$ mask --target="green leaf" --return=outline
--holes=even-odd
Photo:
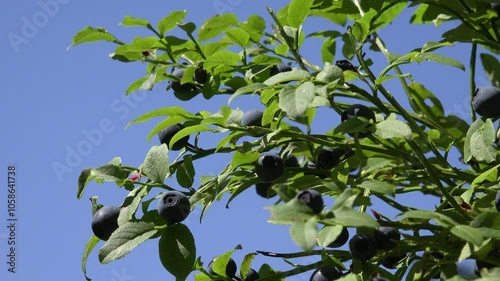
[[[152,91],[154,87],[156,79],[156,74],[155,67],[153,67],[151,71],[151,72],[139,87],[138,91],[139,90],[141,90]]]
[[[291,71],[279,73],[269,78],[265,81],[264,80],[264,84],[270,86],[281,83],[291,81],[299,81],[307,79],[311,76],[310,73],[304,70],[294,69]]]
[[[434,220],[440,225],[444,227],[451,227],[457,225],[457,223],[452,219],[440,213],[431,211],[418,210],[414,210],[412,211],[408,211],[400,215],[401,217],[406,218],[410,218],[428,220]]]
[[[179,223],[168,227],[164,230],[159,241],[159,256],[162,264],[168,271],[176,277],[176,280],[186,280],[187,276],[194,270],[196,255],[196,250],[194,237],[187,226]]]
[[[137,222],[128,222],[121,226],[113,233],[109,239],[100,250],[98,256],[101,263],[105,264],[121,258],[125,256],[136,247],[156,234],[158,231],[155,227],[155,223]]]
[[[304,222],[300,221],[293,223],[290,229],[290,233],[292,238],[295,242],[301,249],[305,251],[309,251],[313,249],[316,244],[317,231],[315,218],[313,217]]]
[[[129,44],[125,44],[121,45],[116,48],[114,53],[110,54],[111,58],[123,62],[130,62],[143,60],[144,57],[143,52],[153,49],[153,46],[159,42],[159,38],[151,36],[152,37],[137,37]]]
[[[464,71],[465,71],[465,66],[460,62],[454,59],[448,57],[433,53],[421,53],[417,55],[416,54],[416,59],[423,59],[434,62],[438,63],[452,66],[460,69]]]
[[[281,224],[292,224],[298,221],[305,221],[309,219],[315,215],[314,211],[302,202],[295,198],[284,204],[277,205],[266,207],[266,209],[269,209],[271,213],[271,216],[269,220],[270,223]]]
[[[252,39],[252,41],[256,42],[260,42],[263,35],[266,27],[266,23],[264,19],[260,16],[255,14],[251,14],[246,22],[241,22],[240,21],[239,26],[249,33]]]
[[[384,27],[390,23],[406,8],[407,4],[407,2],[400,2],[390,6],[390,8],[386,9],[382,9],[381,12],[377,13],[377,17],[374,18],[375,20],[372,19],[373,24],[372,22],[371,30],[372,32],[380,29]]]
[[[464,148],[464,154],[465,162],[469,162],[473,158],[479,162],[483,162],[490,163],[495,161],[496,157],[496,150],[493,145],[495,141],[495,132],[493,124],[490,118],[485,121],[482,119],[477,119],[471,126],[468,130]]]
[[[268,103],[265,110],[264,111],[262,119],[262,126],[266,126],[272,122],[273,121],[277,111],[279,110],[279,106],[278,101],[277,99],[273,99],[270,103]]]
[[[427,41],[421,49],[421,52],[430,52],[438,49],[444,47],[449,47],[454,46],[454,44],[450,42],[441,42],[429,41],[428,43]]]
[[[358,195],[357,194],[353,194],[353,190],[351,189],[345,189],[337,198],[334,203],[332,207],[332,210],[336,211],[334,210],[340,209],[345,207],[350,208],[352,207]]]
[[[427,134],[428,135],[428,139],[438,148],[444,151],[449,151],[453,145],[455,141],[451,138],[447,132],[443,132],[435,129],[430,129]]]
[[[326,226],[318,232],[318,246],[324,248],[326,247],[337,239],[342,232],[342,231],[344,227],[340,225],[337,225],[333,226]]]
[[[235,249],[230,250],[223,254],[219,256],[217,256],[213,262],[212,267],[213,271],[220,276],[227,277],[226,273],[226,269],[228,262],[235,250],[240,249],[242,248],[239,244]]]
[[[146,139],[147,142],[149,142],[153,136],[157,135],[159,132],[169,127],[183,122],[184,121],[189,120],[189,119],[182,116],[172,116],[160,122],[151,130]]]
[[[487,170],[476,177],[471,184],[470,188],[473,188],[478,186],[484,182],[486,181],[491,182],[496,182],[498,175],[498,169],[500,166],[500,164],[497,165]]]
[[[88,241],[84,249],[84,251],[82,257],[82,261],[81,265],[82,271],[87,281],[91,281],[91,280],[87,275],[86,266],[88,257],[92,251],[95,247],[101,240],[94,235],[92,235]]]
[[[190,153],[189,155],[185,155],[183,158],[183,162],[177,167],[176,174],[177,181],[181,186],[185,188],[191,188],[194,182],[195,173],[195,169],[192,162],[192,156]]]
[[[245,132],[239,131],[235,131],[226,136],[219,141],[216,147],[216,151],[218,151],[229,143],[233,144],[236,143],[237,140],[247,135],[247,133]]]
[[[297,28],[304,23],[305,20],[310,13],[314,1],[312,0],[292,0],[288,7],[287,21],[289,25],[295,28]]]
[[[242,87],[237,89],[233,95],[228,99],[228,106],[235,98],[244,94],[250,93],[254,93],[258,91],[260,91],[267,88],[268,87],[266,84],[260,83],[254,83],[247,86]]]
[[[472,123],[467,132],[466,137],[464,144],[464,162],[467,163],[471,160],[473,156],[471,148],[471,138],[473,134],[477,131],[481,129],[481,128],[484,124],[484,120],[482,119],[477,119],[476,121]]]
[[[376,134],[380,137],[384,139],[401,138],[408,140],[412,140],[412,132],[409,126],[405,123],[399,120],[391,119],[387,119],[376,124]]]
[[[225,32],[228,37],[233,43],[238,45],[242,47],[243,49],[248,44],[250,37],[250,35],[244,30],[240,28],[234,28]]]
[[[169,172],[169,163],[168,148],[166,144],[162,144],[160,145],[156,145],[151,148],[148,153],[144,161],[141,166],[142,169],[149,179],[157,183],[163,183],[166,177]]]
[[[260,154],[259,152],[255,151],[251,151],[245,152],[235,151],[233,155],[233,157],[231,163],[232,168],[235,169],[241,165],[253,163],[259,158]]]
[[[291,118],[295,119],[303,117],[310,104],[313,100],[315,95],[315,87],[313,83],[308,81],[302,84],[297,88],[290,86],[286,86],[280,91],[279,96],[279,105],[280,109],[284,111]]]
[[[184,19],[186,15],[186,10],[182,10],[184,11],[173,11],[167,16],[163,18],[158,22],[158,26],[159,32],[162,35],[176,27],[178,23],[181,23]]]
[[[390,195],[394,197],[395,195],[396,186],[387,182],[375,180],[366,180],[357,185],[357,186],[377,193],[388,195]]]
[[[335,218],[331,220],[338,224],[348,227],[364,227],[373,228],[380,227],[377,221],[366,213],[357,211],[347,207],[342,207],[334,211]]]
[[[125,172],[121,170],[120,166],[112,164],[106,164],[99,167],[95,168],[93,168],[90,172],[92,177],[107,181],[120,181],[126,179],[126,178],[128,174]]]
[[[251,264],[254,258],[257,254],[258,253],[250,253],[246,255],[241,263],[240,269],[241,277],[244,281],[246,277],[248,272],[251,267]]]
[[[209,116],[204,116],[204,118],[201,124],[212,124],[220,126],[224,126],[226,123],[232,112],[230,108],[226,106],[222,106],[220,110],[217,112]]]
[[[188,22],[186,23],[177,23],[177,26],[183,30],[189,35],[191,35],[196,29],[196,25],[192,22]]]
[[[211,281],[212,279],[208,276],[203,273],[199,273],[194,275],[195,279],[193,280],[198,281]]]
[[[153,36],[149,36],[151,37],[138,37],[134,38],[132,42],[130,44],[126,45],[121,45],[123,46],[127,46],[126,52],[138,52],[142,53],[143,51],[147,51],[151,49],[153,45],[160,41],[159,40],[158,38]]]
[[[83,170],[82,171],[78,179],[78,184],[77,197],[79,200],[82,196],[84,192],[85,186],[95,177],[91,175],[92,168],[87,168]]]
[[[496,212],[485,212],[475,217],[473,221],[470,224],[471,227],[476,228],[484,227],[487,228],[491,228],[495,229],[500,230],[500,213],[495,211]]]
[[[480,247],[483,242],[483,238],[482,233],[478,230],[472,227],[465,225],[457,225],[453,227],[450,230],[452,234],[463,240],[473,244]]]
[[[137,210],[139,205],[144,197],[148,194],[149,190],[145,185],[143,185],[130,191],[120,209],[120,213],[118,219],[118,225],[122,225],[130,221],[133,217]]]
[[[334,134],[346,133],[350,134],[358,132],[366,132],[372,129],[373,126],[370,126],[371,122],[371,120],[369,120],[363,117],[355,117],[357,118],[352,118],[345,121],[339,124],[334,130]],[[368,128],[369,130],[366,129]]]
[[[500,230],[496,229],[488,228],[479,227],[481,228],[473,228],[481,232],[482,236],[486,238],[489,238],[500,239]]]
[[[231,26],[234,26],[238,24],[238,20],[236,16],[232,13],[228,13],[221,15],[217,15],[205,21],[199,29],[198,36],[198,41],[205,41],[211,39],[220,35],[231,28]]]
[[[500,87],[500,64],[496,57],[493,56],[489,54],[483,53],[480,56],[483,67],[486,74],[488,78],[492,85],[496,87]]]
[[[431,92],[427,89],[421,84],[417,83],[409,83],[409,96],[410,104],[415,111],[417,113],[421,114],[434,121],[441,123],[444,116],[444,109],[439,99]]]
[[[126,91],[126,95],[130,95],[129,94],[141,89],[141,88],[144,84],[150,77],[150,75],[148,75],[143,77],[142,77],[135,81],[130,84]]]
[[[329,62],[333,62],[336,52],[336,38],[326,38],[322,44],[321,47],[321,56],[322,60],[324,63]]]
[[[317,80],[329,83],[337,80],[342,81],[344,76],[343,77],[343,73],[342,69],[335,65],[328,62],[327,61],[324,65],[323,69],[316,75],[316,80]]]
[[[374,9],[370,9],[369,11],[364,14],[362,18],[355,20],[355,23],[353,24],[352,31],[353,36],[360,42],[364,42],[370,33],[370,27],[371,29],[370,23],[372,19],[377,13]]]
[[[421,3],[414,13],[412,17],[410,22],[414,24],[429,24],[434,23],[437,27],[444,21],[438,21],[437,19],[444,16],[449,16],[448,20],[456,19],[456,17],[450,14],[450,12],[444,9],[436,7],[437,6]],[[452,2],[449,2],[445,5],[451,7],[453,4]]]
[[[120,25],[129,27],[140,26],[146,27],[149,23],[148,20],[137,18],[129,16],[126,16],[122,21],[120,24]]]
[[[220,66],[238,66],[241,61],[241,56],[233,52],[229,51],[221,51],[213,54],[208,57],[202,66],[206,69],[213,69]]]
[[[202,125],[196,125],[192,126],[189,126],[184,128],[174,135],[170,142],[170,147],[171,147],[178,141],[186,136],[197,133],[205,131],[213,131],[215,130],[209,127],[210,126]]]
[[[166,107],[157,109],[146,113],[128,123],[127,126],[128,128],[131,124],[145,122],[155,117],[166,116],[184,116],[187,118],[193,119],[197,119],[199,117],[197,117],[193,114],[186,111],[183,107],[177,106],[172,106],[170,107]]]
[[[101,27],[95,28],[89,26],[84,28],[84,29],[80,31],[73,37],[71,46],[68,47],[68,49],[74,46],[84,43],[94,42],[101,41],[113,42],[117,43],[118,41],[114,36]]]
[[[404,78],[411,77],[411,74],[409,73],[404,74],[388,75],[382,77],[378,77],[375,81],[375,84],[380,85],[386,81],[391,79],[398,78]]]

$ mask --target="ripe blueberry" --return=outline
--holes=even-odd
[[[194,75],[194,79],[197,83],[201,84],[205,84],[208,79],[208,73],[202,68],[204,67],[198,67],[195,71]]]
[[[102,240],[107,241],[111,235],[118,227],[118,219],[120,211],[120,208],[115,206],[104,206],[97,210],[93,216],[92,221],[91,227],[93,232],[95,236]]]
[[[170,80],[170,86],[175,93],[182,94],[186,94],[191,92],[197,88],[192,84],[188,83],[183,84],[179,81]],[[181,79],[183,77],[185,70],[183,69],[176,69],[172,74],[177,77]]]
[[[245,278],[246,279],[242,279],[240,272],[237,273],[237,277],[243,281],[254,281],[259,279],[260,277],[258,273],[254,269],[250,268]]]
[[[288,65],[283,63],[281,64],[273,65],[270,72],[270,76],[273,76],[279,73],[291,71],[293,69]]]
[[[430,253],[434,258],[439,259],[444,259],[445,256],[442,253],[434,251],[431,251]]]
[[[169,147],[169,143],[174,136],[176,134],[185,127],[183,125],[179,123],[179,124],[174,125],[167,128],[163,130],[158,133],[159,139],[161,144],[166,144],[167,146],[171,150],[179,150],[186,146],[187,143],[189,139],[189,135],[182,138],[175,143],[174,143],[172,147]]]
[[[284,166],[287,167],[298,167],[300,166],[298,161],[297,157],[292,154],[289,154],[287,157],[287,158],[284,163]]]
[[[349,249],[352,257],[361,261],[366,261],[372,258],[376,255],[377,249],[377,243],[372,235],[365,234],[357,234],[353,236],[349,242]]]
[[[312,274],[309,281],[331,281],[336,280],[342,277],[343,274],[337,267],[333,266],[323,266],[323,267],[316,269]]]
[[[280,178],[284,173],[284,166],[282,158],[278,155],[274,153],[262,153],[258,159],[256,165],[255,164],[256,172],[257,176],[261,179],[266,182],[272,182]]]
[[[357,70],[352,64],[352,63],[347,60],[337,60],[335,64],[337,66],[343,70],[343,71],[350,70],[356,72],[357,72]]]
[[[187,218],[190,212],[190,202],[186,195],[180,192],[176,191],[169,191],[164,194],[158,201],[158,212],[161,217],[169,224],[174,224],[182,221]]]
[[[498,191],[495,198],[495,206],[497,211],[500,212],[500,191]]]
[[[259,110],[252,110],[245,112],[242,117],[241,126],[262,126],[261,121],[262,123],[263,112]]]
[[[306,171],[305,170],[304,175],[315,175],[321,178],[321,179],[325,179],[326,177],[325,175],[318,171],[315,163],[311,161],[306,161],[308,162],[304,163],[304,168],[306,168],[311,171]]]
[[[379,250],[384,250],[384,251],[393,249],[396,245],[397,244],[393,241],[396,240],[400,241],[400,235],[399,231],[395,228],[391,227],[380,227],[375,230],[375,234],[374,236],[377,243],[377,246]]]
[[[266,182],[262,183],[258,183],[255,185],[256,189],[256,193],[260,196],[264,198],[271,198],[277,195],[275,191],[271,188],[272,182]]]
[[[341,116],[341,121],[344,122],[350,119],[357,117],[363,117],[374,122],[376,121],[374,112],[369,108],[363,105],[359,104],[354,104],[344,111]],[[370,135],[371,133],[369,130],[371,126],[372,125],[367,125],[366,130],[366,131],[359,132],[358,136],[360,137],[358,138],[364,138]],[[348,134],[352,136],[354,135],[352,134]]]
[[[344,158],[348,158],[354,156],[355,152],[355,150],[351,149],[353,148],[347,147],[344,151]]]
[[[334,241],[327,245],[327,247],[332,248],[338,248],[342,246],[348,241],[349,237],[349,233],[347,229],[347,228],[344,227],[339,235]]]
[[[398,263],[406,257],[406,253],[402,255],[394,256],[390,256],[382,260],[381,263],[383,266],[389,269],[393,269],[397,268]]]
[[[226,266],[226,271],[225,269],[226,276],[231,278],[236,276],[235,275],[237,270],[237,266],[235,262],[232,258],[229,258],[228,262]],[[214,258],[209,264],[207,270],[208,273],[212,275],[217,275],[213,269],[213,263],[215,262],[216,258]]]
[[[490,86],[484,86],[486,87],[481,87],[476,90],[472,99],[473,107],[477,114],[483,117],[488,118],[494,118],[500,116],[500,89]]]
[[[345,154],[344,150],[339,148],[335,148],[325,147],[320,150],[317,155],[316,162],[317,167],[328,170],[333,168],[338,165],[340,161],[342,156]]]
[[[320,193],[317,191],[313,189],[309,189],[301,191],[297,194],[297,198],[313,210],[314,213],[318,214],[322,211],[323,207],[323,199]]]

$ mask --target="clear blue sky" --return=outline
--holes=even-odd
[[[164,90],[164,84],[151,92],[125,98],[124,93],[129,84],[145,74],[145,66],[140,63],[126,64],[111,60],[108,56],[116,46],[107,43],[87,44],[66,50],[74,34],[85,26],[103,26],[123,41],[128,41],[136,35],[146,33],[138,28],[128,28],[117,25],[127,15],[144,18],[154,23],[173,10],[188,10],[187,21],[194,21],[199,27],[203,20],[216,14],[215,3],[235,3],[231,10],[242,20],[252,13],[261,14],[270,23],[263,1],[111,1],[31,0],[22,2],[8,1],[0,12],[2,23],[0,29],[2,98],[0,112],[3,128],[0,139],[0,192],[0,280],[84,280],[80,267],[82,250],[91,234],[90,196],[96,195],[103,204],[120,205],[127,192],[111,183],[101,185],[91,184],[81,200],[76,199],[77,177],[82,169],[103,164],[117,156],[121,156],[125,165],[139,166],[152,145],[157,144],[156,137],[149,144],[145,140],[148,132],[159,120],[132,126],[125,130],[125,125],[135,117],[161,106],[182,105],[192,112],[203,110],[216,111],[227,101],[225,96],[207,102],[200,96],[187,103],[179,103],[171,93]],[[288,235],[288,227],[265,223],[270,215],[263,207],[274,203],[256,196],[252,188],[235,200],[229,210],[224,208],[227,197],[210,209],[201,225],[198,220],[199,211],[195,210],[186,222],[195,236],[198,253],[206,261],[240,244],[244,251],[237,251],[233,257],[239,264],[244,254],[256,250],[283,252],[300,251]],[[92,279],[102,281],[133,281],[174,280],[162,267],[157,255],[157,240],[149,240],[124,258],[107,265],[99,265],[96,250],[89,256],[88,273]],[[468,120],[468,72],[424,61],[421,65],[404,66],[403,71],[412,73],[416,80],[425,85],[441,99],[447,112]],[[409,13],[405,13],[380,33],[391,51],[402,54],[421,46],[427,41],[440,39],[439,35],[453,25],[446,24],[438,28],[431,26],[409,26]],[[6,185],[7,165],[17,166],[17,274],[7,273],[7,228]],[[79,159],[67,159],[69,151],[75,150],[87,139],[86,134],[97,130],[102,122],[110,122],[110,129]],[[318,132],[329,130],[338,124],[340,118],[332,110],[319,110],[313,129]],[[218,157],[216,161],[211,158],[196,163],[197,176],[218,173],[227,163],[228,157]],[[459,44],[440,52],[468,64],[470,46]],[[301,53],[316,64],[322,65],[319,54],[320,41],[316,39],[305,45]],[[262,107],[256,97],[241,97],[230,105],[245,110]],[[318,28],[343,30],[323,19],[306,22],[305,30],[309,32]],[[254,266],[257,270],[262,263],[269,263],[277,268],[288,269],[287,265],[278,259],[256,257]],[[379,71],[387,65],[381,54],[367,53],[375,61],[374,72]],[[430,209],[438,200],[412,200],[409,204]],[[401,101],[405,99],[404,92],[394,84],[388,84],[394,95]],[[69,171],[58,175],[53,168],[55,161],[68,166]],[[9,34],[24,36],[25,42],[14,46],[9,40]],[[392,217],[395,212],[378,203],[373,208]],[[480,68],[477,80],[478,86],[487,85],[487,79]],[[288,1],[273,1],[272,7],[277,10]],[[314,257],[294,260],[303,264],[314,262]],[[310,272],[289,279],[308,280]],[[53,3],[49,10],[44,9],[39,3]],[[208,140],[207,144],[216,142],[216,138]],[[167,183],[177,186],[172,178]],[[30,29],[28,25],[34,23],[36,29]],[[336,59],[343,59],[338,51]],[[402,201],[412,197],[401,197]]]

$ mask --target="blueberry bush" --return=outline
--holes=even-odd
[[[196,280],[281,280],[311,270],[311,280],[466,280],[457,269],[457,262],[469,259],[477,261],[477,280],[500,280],[500,202],[498,134],[494,124],[500,115],[500,63],[496,57],[500,52],[499,1],[471,0],[292,0],[278,11],[267,7],[267,23],[261,14],[239,19],[232,12],[210,17],[199,27],[187,20],[187,11],[172,11],[157,23],[127,15],[120,24],[125,27],[139,27],[152,32],[150,37],[137,36],[130,42],[123,42],[102,27],[86,27],[74,36],[72,46],[102,40],[118,45],[110,58],[122,62],[139,62],[146,67],[147,75],[131,83],[125,94],[132,95],[139,90],[162,91],[184,102],[185,106],[162,107],[130,120],[130,126],[162,117],[146,138],[158,137],[140,167],[125,165],[119,157],[98,167],[84,169],[78,179],[77,197],[81,199],[88,182],[112,182],[129,192],[120,206],[103,206],[92,196],[92,236],[85,247],[82,262],[83,273],[89,281],[85,261],[101,239],[105,241],[98,254],[100,263],[108,263],[123,257],[144,241],[158,239],[159,257],[166,270],[179,281],[193,275]],[[195,207],[202,210],[201,217],[226,194],[231,202],[243,192],[256,194],[269,199],[270,223],[290,225],[290,237],[302,251],[288,254],[277,254],[264,251],[248,252],[240,264],[230,257],[235,250],[247,251],[236,246],[218,257],[201,257],[196,252],[196,239],[184,221]],[[440,100],[428,89],[402,70],[405,65],[425,62],[441,64],[469,72],[470,117],[446,114]],[[378,32],[411,7],[410,24],[441,24],[451,22],[439,41],[429,41],[405,54],[392,53]],[[215,176],[196,175],[197,160],[216,154],[228,155],[228,165]],[[189,103],[196,97],[206,100],[223,95],[228,101],[216,112],[190,112]],[[338,124],[322,134],[312,133],[311,125],[319,108],[327,108]],[[423,194],[442,200],[434,209],[421,209],[400,200],[400,195],[412,193],[417,197]],[[231,106],[231,102],[243,95],[253,95],[266,109],[244,112]],[[288,271],[273,270],[273,258],[289,259],[309,256],[321,257],[319,262],[300,265],[290,262]],[[315,66],[301,50],[302,45],[313,38],[324,42],[316,47],[324,63]],[[442,51],[461,43],[470,47],[470,56],[461,61],[445,56]],[[329,21],[334,29],[320,29],[306,35],[302,25],[315,17]],[[375,198],[400,213],[394,220],[376,211],[367,212]],[[386,85],[388,81],[399,83],[399,91],[406,94],[408,107],[395,98]],[[220,136],[218,144],[210,149],[203,145],[207,134]],[[477,72],[484,73],[492,85],[476,87]],[[269,262],[258,268],[251,264],[256,255],[268,256]],[[375,73],[372,56],[386,57],[379,73]],[[460,167],[451,164],[451,155],[460,155]],[[168,158],[169,149],[179,154],[175,159]],[[174,28],[185,36],[171,35]],[[167,181],[177,181],[175,189]]]

